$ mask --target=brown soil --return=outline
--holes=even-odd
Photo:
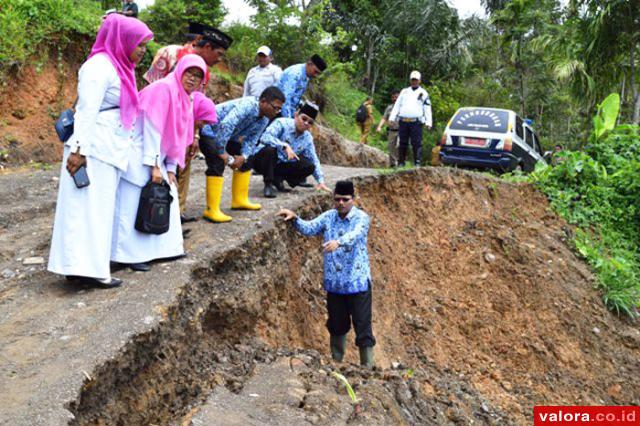
[[[507,184],[490,178],[445,170],[432,169],[360,180],[361,205],[372,217],[369,244],[374,280],[374,330],[377,336],[376,357],[381,370],[371,372],[343,365],[341,369],[355,385],[365,407],[363,412],[345,414],[355,424],[472,422],[525,424],[531,421],[533,405],[558,405],[639,404],[640,393],[635,381],[640,371],[640,335],[636,325],[617,318],[604,308],[588,270],[566,245],[570,230],[548,210],[547,201],[529,186]],[[134,339],[121,358],[101,366],[73,406],[77,424],[126,423],[162,423],[188,414],[209,391],[222,384],[233,392],[240,392],[258,363],[271,363],[279,356],[290,356],[285,347],[307,356],[311,373],[304,375],[305,387],[340,390],[328,374],[324,294],[320,286],[322,262],[318,239],[303,239],[284,224],[258,234],[248,244],[194,270],[192,283],[184,290],[180,303],[166,312],[167,321],[156,332]],[[320,424],[331,424],[331,408],[321,403],[304,408],[309,417],[324,419]],[[327,198],[319,197],[303,209],[302,216],[314,216],[328,206]],[[350,341],[347,361],[356,362],[357,350]]]
[[[39,163],[48,163],[59,160],[62,152],[62,145],[58,141],[53,125],[55,120],[61,111],[71,106],[75,98],[77,72],[81,61],[83,40],[61,52],[63,60],[58,60],[58,52],[53,48],[46,59],[38,59],[40,65],[36,66],[30,65],[14,70],[7,80],[7,84],[0,93],[0,166],[14,166],[32,162]]]

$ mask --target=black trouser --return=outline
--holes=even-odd
[[[305,181],[305,179],[315,171],[315,167],[312,163],[302,160],[292,162],[281,162],[276,164],[275,169],[275,176],[277,179],[286,180],[292,188]]]
[[[418,120],[411,122],[406,122],[400,121],[399,126],[399,137],[398,158],[399,166],[404,166],[408,149],[409,138],[410,139],[413,150],[415,165],[420,165],[422,158],[422,123]]]
[[[352,321],[356,336],[356,346],[361,347],[373,347],[376,342],[372,329],[372,293],[371,285],[367,291],[353,294],[339,294],[327,292],[327,308],[328,312],[327,329],[332,336],[341,336],[347,334],[350,329]]]
[[[262,175],[265,184],[269,184],[273,182],[274,178],[274,173],[277,161],[277,149],[272,147],[268,146],[263,148],[254,155],[249,158],[250,162],[253,168],[257,173]]]
[[[206,176],[215,176],[222,177],[227,164],[221,159],[215,149],[214,143],[212,139],[205,137],[201,137],[200,144],[200,149],[204,156],[207,164]],[[226,152],[231,155],[241,155],[242,144],[236,141],[228,141],[226,148]],[[246,172],[252,168],[253,161],[253,157],[249,157],[241,167],[239,171]]]

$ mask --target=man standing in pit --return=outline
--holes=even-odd
[[[399,124],[394,121],[390,121],[390,115],[397,100],[400,92],[395,89],[391,94],[391,103],[386,108],[384,114],[377,127],[377,132],[381,133],[383,125],[387,124],[387,137],[388,143],[389,163],[390,167],[396,167],[398,163],[398,132]]]
[[[431,103],[429,97],[428,92],[420,86],[421,78],[421,74],[417,71],[412,71],[410,75],[410,87],[403,89],[400,94],[390,114],[389,121],[399,121],[399,139],[398,160],[400,168],[404,166],[410,138],[413,150],[415,167],[420,167],[422,156],[422,126],[424,125],[429,131],[432,126],[432,116]]]
[[[262,46],[257,50],[256,59],[258,65],[251,69],[248,73],[244,83],[243,97],[251,96],[258,98],[265,89],[276,84],[279,80],[283,72],[279,66],[272,64],[272,52],[270,48],[266,46]]]
[[[220,203],[224,179],[223,175],[226,165],[233,169],[232,188],[232,209],[251,210],[259,210],[262,205],[250,202],[248,196],[251,172],[254,162],[266,162],[275,160],[254,156],[257,141],[267,126],[279,113],[285,100],[283,93],[274,85],[264,90],[259,99],[251,97],[245,97],[225,102],[216,106],[218,123],[214,125],[205,125],[200,133],[200,148],[205,157],[207,165],[206,176],[206,194],[207,206],[202,216],[209,221],[218,223],[230,221],[232,218],[220,211]],[[269,154],[275,157],[275,151]]]
[[[354,206],[354,187],[351,181],[338,181],[334,191],[334,208],[309,221],[300,219],[292,210],[282,209],[276,215],[287,221],[292,221],[297,231],[306,236],[323,235],[324,265],[324,286],[327,293],[327,306],[328,314],[327,327],[330,334],[330,347],[332,358],[340,363],[345,355],[346,337],[352,322],[356,336],[356,344],[360,351],[360,365],[370,367],[374,365],[373,348],[376,342],[372,330],[372,296],[370,267],[367,249],[367,239],[370,221],[366,213]]]

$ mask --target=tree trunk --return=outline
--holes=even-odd
[[[374,76],[369,94],[373,97],[374,93],[375,93],[376,85],[379,73],[379,67],[375,67]]]
[[[632,122],[635,124],[640,124],[640,95],[638,85],[636,81],[635,51],[636,45],[632,42],[630,50],[630,83],[631,89],[633,96],[633,113]]]

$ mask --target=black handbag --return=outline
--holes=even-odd
[[[150,234],[161,234],[165,233],[169,230],[170,222],[170,206],[173,198],[170,192],[170,186],[164,179],[161,184],[157,184],[150,181],[142,188],[135,224],[135,229],[140,232]]]

